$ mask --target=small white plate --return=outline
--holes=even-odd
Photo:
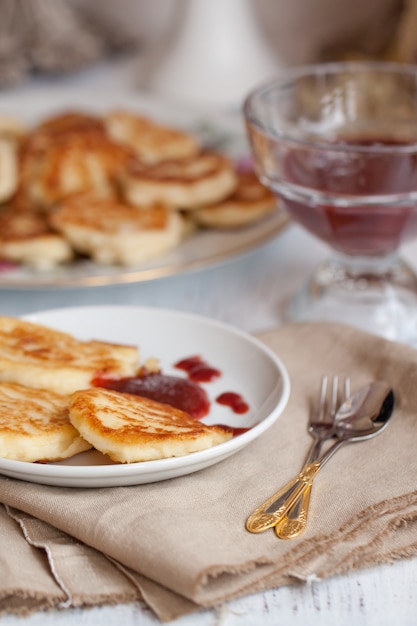
[[[203,421],[209,424],[221,423],[238,428],[250,429],[226,442],[205,450],[180,457],[130,464],[114,464],[106,457],[95,451],[89,451],[58,463],[40,464],[0,459],[0,473],[18,479],[45,484],[70,487],[106,487],[149,483],[188,474],[212,465],[239,451],[267,430],[279,417],[288,401],[290,386],[288,374],[281,360],[263,344],[249,335],[223,323],[191,314],[164,309],[116,306],[92,307],[56,309],[29,315],[25,319],[71,333],[79,339],[97,339],[138,345],[141,361],[149,357],[157,357],[163,373],[181,376],[180,371],[172,366],[181,359],[197,355],[221,372],[221,376],[214,382],[203,384],[211,403],[210,413]],[[249,412],[237,415],[228,407],[215,402],[216,397],[225,390],[239,393],[249,405]]]

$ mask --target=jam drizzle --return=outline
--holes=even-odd
[[[219,404],[230,407],[234,413],[239,414],[244,414],[249,410],[249,406],[244,400],[240,394],[233,392],[224,392],[216,398],[216,402]]]
[[[221,372],[217,369],[210,365],[201,358],[201,356],[196,355],[181,360],[175,363],[174,367],[185,371],[190,379],[196,382],[211,382],[221,376]]]

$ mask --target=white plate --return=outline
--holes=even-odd
[[[288,400],[290,388],[289,376],[281,360],[263,344],[249,335],[225,324],[192,314],[163,309],[114,306],[96,307],[92,306],[50,310],[30,315],[26,319],[68,332],[81,339],[98,339],[138,345],[142,361],[151,356],[159,359],[163,373],[181,375],[173,366],[179,359],[197,355],[222,372],[221,377],[214,382],[203,385],[209,396],[212,405],[209,414],[203,421],[209,424],[219,423],[250,429],[228,441],[208,449],[181,457],[131,464],[114,464],[106,457],[95,451],[89,451],[56,464],[40,464],[0,459],[0,474],[32,482],[69,487],[104,487],[150,483],[195,472],[223,460],[242,449],[271,427],[281,414]],[[229,408],[218,404],[214,400],[222,391],[233,391],[239,393],[249,405],[249,412],[238,416]]]
[[[203,269],[232,259],[249,251],[266,242],[279,233],[289,221],[284,211],[278,210],[262,220],[249,226],[228,231],[211,229],[197,231],[174,250],[138,266],[126,268],[118,266],[103,266],[89,260],[78,260],[46,272],[36,272],[22,266],[14,268],[0,265],[0,287],[23,289],[81,286],[93,286],[150,281],[177,274]],[[150,116],[158,121],[194,131],[204,145],[212,145],[234,158],[245,156],[249,154],[241,115],[213,114],[207,111],[183,108],[179,110],[153,98],[130,94],[112,94],[105,92],[74,91],[46,89],[33,94],[29,101],[15,93],[0,95],[0,114],[10,114],[30,125],[48,116],[65,110],[78,109],[100,114],[115,108],[123,108]]]

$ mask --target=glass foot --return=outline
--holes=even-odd
[[[417,345],[417,277],[411,268],[403,261],[397,257],[386,259],[351,259],[340,256],[329,259],[317,269],[302,289],[296,295],[287,309],[287,320],[292,321],[310,321],[327,320],[350,324],[391,340]]]

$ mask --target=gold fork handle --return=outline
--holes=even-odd
[[[309,473],[309,480],[305,481],[303,486],[298,491],[298,496],[284,502],[282,506],[282,512],[275,526],[275,532],[278,537],[282,539],[295,539],[303,532],[307,524],[307,518],[313,481],[320,468],[329,460],[338,449],[347,442],[342,437],[330,447],[325,454],[320,457],[319,460],[306,466],[302,472],[311,467],[315,467],[315,471]]]
[[[311,485],[314,478],[320,468],[320,462],[307,464],[300,473],[293,479],[254,510],[248,518],[246,522],[246,528],[249,532],[256,533],[260,533],[277,525],[291,509],[298,500],[307,485]]]
[[[312,488],[312,484],[310,483],[305,486],[299,498],[295,503],[275,526],[275,532],[278,538],[286,540],[298,538],[300,534],[304,531],[307,524],[307,518]]]

